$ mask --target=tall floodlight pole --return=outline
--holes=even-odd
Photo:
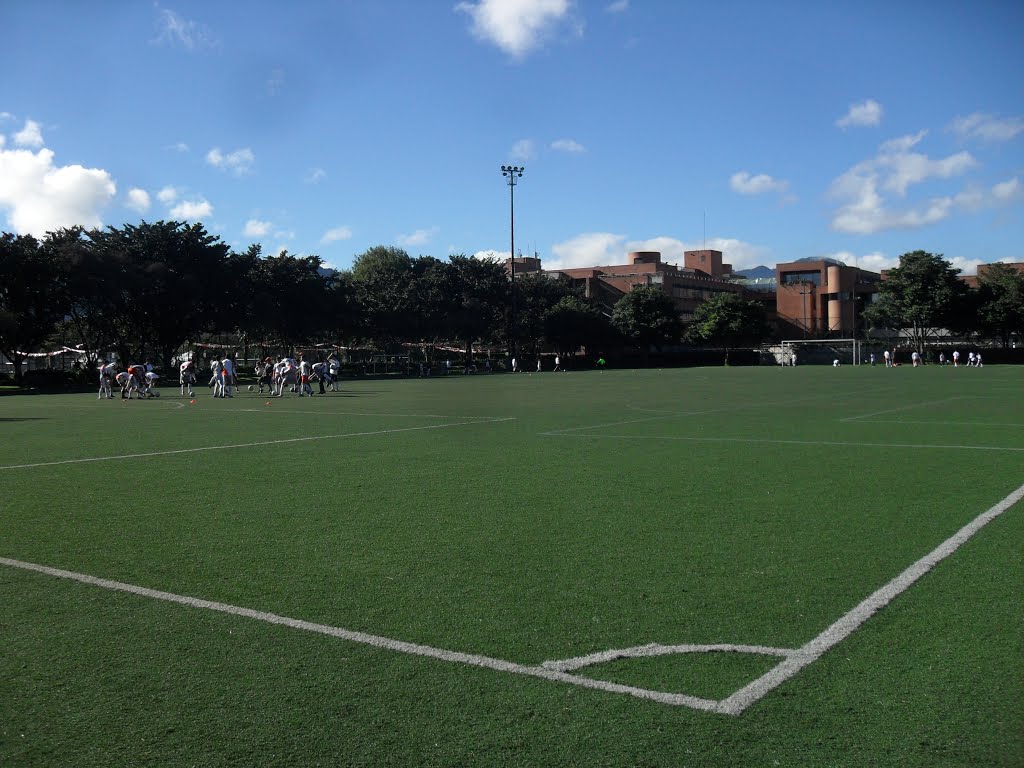
[[[516,266],[514,244],[514,191],[518,178],[522,177],[525,167],[502,165],[501,169],[502,175],[505,179],[510,191],[510,253],[511,305],[509,337],[510,356],[515,356],[515,316],[516,312],[515,279],[515,270]]]

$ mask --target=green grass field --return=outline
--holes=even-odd
[[[468,766],[1018,766],[1024,763],[1024,639],[1020,591],[1024,578],[1024,502],[1008,503],[1024,486],[1024,369],[882,368],[848,366],[580,372],[344,382],[342,394],[270,400],[247,392],[222,402],[201,391],[194,405],[170,387],[150,402],[99,401],[91,394],[0,397],[0,766],[439,765]],[[718,705],[777,667],[783,657],[699,648],[726,644],[806,651],[833,624],[983,513],[1001,504],[1007,509],[879,610],[792,674],[730,714]],[[693,647],[575,668],[549,663],[648,645]],[[86,576],[223,605],[193,605],[81,581]],[[28,569],[25,563],[71,572],[77,579]],[[265,613],[309,624],[270,624]]]

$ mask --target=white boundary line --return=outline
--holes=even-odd
[[[121,455],[83,458],[13,465],[0,465],[0,470],[22,469],[82,463],[131,459],[219,450],[333,439],[368,436],[445,428],[512,421],[516,417],[505,417],[478,421],[460,422],[381,430],[310,436],[235,444],[209,446]]]
[[[994,428],[1017,428],[1024,427],[1024,423],[1004,422],[997,423],[993,422],[963,421],[940,421],[910,420],[898,419],[892,420],[876,419],[862,419],[858,423],[900,425],[948,426],[980,426]]]
[[[541,436],[564,437],[582,439],[613,440],[658,441],[708,442],[727,443],[748,443],[817,446],[916,449],[973,450],[993,451],[1024,452],[1024,447],[1012,447],[969,445],[917,444],[829,441],[815,441],[757,438],[701,437],[637,435],[612,435],[564,434],[568,430],[564,431],[537,433]]]
[[[537,666],[530,666],[491,657],[442,649],[282,616],[246,608],[147,588],[8,558],[0,557],[0,564],[114,590],[202,609],[210,610],[331,636],[383,649],[622,694],[666,704],[737,716],[855,632],[871,617],[914,584],[937,564],[954,553],[985,526],[1024,498],[1024,484],[980,515],[868,597],[817,636],[796,650],[769,647],[725,644],[664,646],[656,644],[603,652],[561,661],[549,661]],[[567,671],[618,658],[715,651],[784,656],[784,660],[769,671],[721,701],[681,694],[661,692],[573,675]]]
[[[909,588],[937,564],[954,553],[985,526],[1024,498],[1024,484],[1002,500],[978,516],[937,547],[867,598],[821,633],[800,648],[792,655],[767,673],[720,702],[717,711],[737,715],[820,657],[827,651],[845,639],[876,613]]]

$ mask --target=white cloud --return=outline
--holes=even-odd
[[[126,205],[127,207],[141,214],[146,212],[149,208],[151,203],[149,193],[140,188],[133,188],[128,191]]]
[[[788,187],[788,182],[781,180],[777,180],[766,174],[752,175],[745,171],[734,173],[730,179],[730,185],[733,190],[743,195],[758,195],[770,192],[784,193]]]
[[[997,184],[993,186],[991,191],[994,198],[1001,201],[1010,200],[1021,196],[1022,190],[1022,186],[1019,177],[1015,177],[1011,179]]]
[[[12,137],[15,145],[34,149],[38,149],[44,145],[44,141],[41,132],[39,123],[32,120],[26,120],[23,129],[14,133]]]
[[[272,222],[255,219],[251,219],[245,222],[244,231],[245,237],[262,237],[268,234],[272,230]]]
[[[978,164],[968,152],[961,152],[936,161],[923,154],[910,151],[926,136],[923,132],[883,142],[876,157],[853,166],[834,181],[830,188],[830,196],[843,202],[832,218],[833,230],[858,234],[870,234],[887,230],[920,228],[945,219],[957,208],[977,207],[977,196],[968,188],[956,196],[935,197],[902,210],[888,208],[883,192],[891,192],[904,199],[909,187],[933,179],[946,179],[961,175]]]
[[[551,249],[554,259],[545,260],[542,265],[544,269],[565,269],[616,264],[624,263],[626,251],[626,236],[616,234],[600,232],[596,233],[584,233],[564,242],[552,245]]]
[[[7,150],[0,148],[0,209],[6,210],[8,223],[15,233],[42,236],[48,231],[78,225],[89,228],[101,226],[100,211],[112,201],[116,193],[116,186],[109,173],[101,169],[85,168],[79,165],[54,166],[54,152],[45,148],[35,152],[23,149]]]
[[[517,161],[524,162],[532,159],[535,155],[535,145],[532,139],[523,139],[516,142],[511,148],[509,153],[512,159]]]
[[[304,180],[306,184],[316,184],[318,183],[327,177],[327,172],[322,168],[317,167],[310,169]]]
[[[880,124],[883,113],[883,107],[871,98],[862,103],[850,105],[849,109],[846,115],[836,121],[836,125],[841,128],[853,126],[875,126]]]
[[[1024,131],[1024,117],[999,118],[993,115],[982,113],[974,113],[964,117],[957,117],[948,128],[963,139],[978,139],[990,141],[1009,141]]]
[[[320,240],[320,244],[327,244],[338,241],[350,239],[354,233],[349,226],[340,226],[326,231]]]
[[[178,142],[168,147],[168,148],[181,153],[186,153],[189,151],[189,147],[186,143],[182,142]]]
[[[193,20],[187,19],[171,10],[162,8],[156,5],[157,15],[157,37],[151,42],[176,46],[180,46],[190,50],[216,47],[218,43],[211,30],[207,27]]]
[[[13,120],[15,116],[11,113],[5,112],[0,112],[0,122],[4,122],[9,120]]]
[[[213,208],[211,204],[203,198],[196,201],[183,201],[179,204],[171,209],[169,213],[172,218],[186,220],[199,220],[211,216],[213,212]]]
[[[689,243],[667,236],[659,236],[642,240],[629,240],[626,236],[610,233],[585,233],[551,247],[554,258],[543,261],[543,268],[553,270],[625,264],[628,253],[638,251],[656,251],[661,253],[662,262],[682,264],[686,250],[714,249],[723,252],[723,261],[732,265],[735,271],[773,262],[772,250],[731,238],[712,237],[706,241]]]
[[[568,20],[571,6],[569,0],[480,0],[476,2],[459,2],[454,9],[467,14],[472,18],[472,33],[477,38],[494,44],[513,57],[520,58],[544,43],[560,25]]]
[[[605,11],[609,13],[621,13],[627,11],[630,5],[630,0],[616,0],[605,7]]]
[[[420,246],[424,245],[432,239],[432,237],[438,233],[439,228],[435,226],[425,229],[419,229],[412,233],[407,235],[400,235],[396,238],[396,242],[403,247],[416,246]]]
[[[570,139],[560,139],[552,142],[551,147],[553,150],[570,153],[583,153],[586,151],[585,147],[574,140]]]
[[[255,160],[253,152],[247,147],[225,155],[219,148],[213,148],[206,154],[206,162],[212,166],[224,170],[230,171],[236,175],[243,175],[249,172]]]
[[[177,189],[169,185],[164,187],[157,192],[157,198],[162,204],[169,205],[177,199],[179,193]]]

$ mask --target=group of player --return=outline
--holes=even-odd
[[[107,360],[101,360],[98,370],[99,384],[98,399],[113,399],[113,386],[115,382],[119,386],[122,399],[142,399],[152,397],[159,397],[159,392],[154,385],[159,376],[148,362],[143,365],[133,364],[129,365],[127,370],[118,372],[115,366]]]
[[[301,355],[297,361],[290,357],[281,357],[276,362],[270,357],[256,364],[254,371],[257,379],[258,392],[262,395],[265,389],[270,396],[283,397],[286,388],[299,396],[314,396],[311,381],[317,381],[319,385],[319,394],[325,394],[328,390],[336,392],[340,391],[338,382],[341,369],[340,361],[332,355],[326,361],[310,362]]]
[[[332,355],[325,361],[311,363],[300,356],[299,360],[283,355],[275,362],[270,356],[255,364],[254,372],[259,395],[283,396],[286,388],[300,396],[313,395],[311,381],[318,381],[320,394],[324,394],[329,386],[331,391],[340,391],[338,381],[341,369],[340,361]],[[232,398],[238,385],[233,359],[229,356],[222,360],[214,359],[210,361],[211,376],[209,383],[213,396],[220,398]],[[198,378],[193,360],[181,362],[179,380],[182,396],[195,397],[193,386]]]
[[[314,392],[311,383],[318,382],[320,395],[330,391],[339,392],[340,362],[333,354],[327,360],[311,363],[301,356],[298,360],[284,355],[275,362],[270,356],[257,363],[254,370],[259,393],[282,398],[286,389],[301,396],[312,396]],[[160,396],[155,384],[159,376],[150,363],[129,365],[127,370],[119,372],[113,363],[102,359],[98,368],[99,386],[98,399],[114,399],[114,383],[119,387],[122,399],[141,399]],[[229,357],[210,360],[211,377],[208,383],[214,398],[232,398],[238,385],[234,361]],[[179,369],[179,383],[182,396],[196,397],[194,389],[198,378],[195,363],[192,359],[181,362]]]

